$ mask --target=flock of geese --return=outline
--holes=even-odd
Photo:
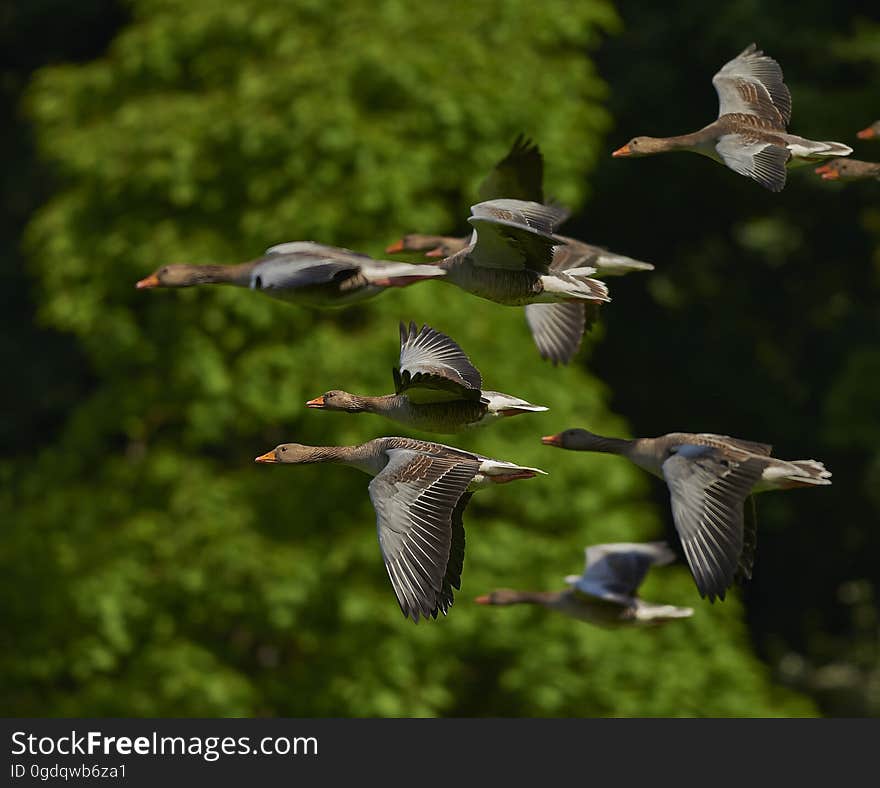
[[[271,246],[261,258],[236,265],[166,265],[137,283],[137,288],[169,288],[211,284],[233,284],[295,303],[319,307],[342,307],[377,295],[387,289],[434,279],[496,303],[522,308],[540,356],[554,363],[568,363],[577,352],[585,332],[610,298],[606,277],[653,269],[652,265],[556,233],[569,212],[543,196],[543,159],[536,145],[520,137],[479,188],[480,202],[471,207],[469,237],[410,234],[386,249],[386,254],[420,251],[437,262],[418,264],[380,260],[349,250],[300,241]],[[403,614],[414,621],[447,613],[461,584],[465,547],[463,514],[474,490],[540,476],[546,472],[429,441],[405,437],[381,437],[356,446],[312,446],[284,443],[256,458],[256,463],[343,463],[373,476],[367,488],[376,514],[379,545],[390,581]],[[766,490],[829,485],[831,473],[817,460],[784,461],[771,456],[771,446],[721,435],[679,432],[633,440],[596,435],[580,428],[540,438],[550,448],[619,454],[665,482],[669,492],[673,521],[700,597],[723,600],[729,587],[752,577],[757,525],[743,516],[747,496]],[[856,165],[871,167],[875,178],[880,165],[838,159],[853,150],[840,142],[815,142],[787,132],[792,102],[778,63],[751,45],[712,77],[720,105],[718,119],[698,131],[670,138],[636,137],[612,154],[616,157],[634,157],[675,150],[692,151],[714,159],[776,192],[784,188],[787,166],[830,159],[817,170],[826,179],[866,177]],[[454,339],[429,326],[400,323],[400,356],[393,375],[394,393],[368,397],[333,388],[305,403],[310,409],[373,414],[421,431],[448,434],[547,409],[512,395],[484,388],[481,373]],[[569,589],[558,592],[494,591],[475,600],[482,605],[537,604],[598,625],[656,624],[693,615],[693,609],[645,602],[636,593],[651,566],[671,563],[676,556],[665,543],[612,543],[587,547],[584,574],[566,577]],[[857,135],[867,139],[880,135],[880,121]]]

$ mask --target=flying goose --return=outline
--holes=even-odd
[[[553,362],[567,364],[578,351],[584,333],[595,321],[598,315],[598,305],[578,304],[526,304],[525,313],[529,327],[541,356]],[[508,198],[540,203],[544,203],[543,182],[543,158],[538,146],[519,135],[510,151],[493,169],[479,188],[479,197],[485,201]],[[596,277],[620,275],[633,271],[653,270],[654,266],[569,237],[552,233],[556,243],[550,269],[556,271],[585,267],[594,268]],[[426,257],[448,258],[466,248],[473,236],[456,237],[433,235],[409,234],[385,249],[388,254],[406,251],[426,251]],[[569,212],[558,206],[553,207],[559,212],[557,224],[567,218]]]
[[[602,544],[586,547],[585,552],[586,561],[583,574],[567,576],[565,580],[570,589],[554,592],[530,592],[500,589],[476,598],[476,604],[504,606],[518,604],[541,605],[577,619],[604,627],[639,626],[658,624],[693,616],[693,609],[647,602],[637,597],[636,593],[652,565],[660,566],[672,563],[676,559],[674,554],[664,542]]]
[[[786,184],[786,166],[809,163],[825,158],[849,155],[853,149],[843,143],[811,140],[787,133],[786,129],[791,117],[791,97],[778,62],[765,54],[753,43],[721,68],[712,78],[719,100],[719,118],[697,132],[665,138],[639,136],[612,153],[613,157],[637,157],[678,150],[691,151],[714,159],[741,175],[751,178],[773,192],[780,192]]]
[[[376,512],[379,543],[386,569],[402,612],[416,622],[422,617],[436,617],[438,612],[446,613],[453,603],[453,588],[459,589],[465,549],[465,537],[462,516],[473,491],[489,484],[501,484],[546,473],[539,469],[496,460],[441,444],[401,437],[382,437],[357,446],[317,447],[292,443],[282,444],[255,459],[257,463],[339,463],[353,466],[374,477],[369,486],[369,494]]]
[[[700,595],[714,602],[715,596],[722,600],[735,578],[748,579],[751,575],[756,535],[753,528],[747,533],[744,524],[744,501],[751,492],[829,485],[831,474],[822,463],[814,460],[785,461],[771,457],[772,446],[710,433],[671,433],[660,437],[629,440],[599,436],[583,429],[571,429],[541,439],[544,444],[571,450],[619,454],[666,482],[670,492],[673,520]]]
[[[164,266],[135,284],[138,289],[165,287],[186,287],[205,284],[228,284],[249,288],[279,299],[314,306],[342,306],[374,296],[389,287],[403,287],[418,281],[443,277],[445,272],[437,267],[378,260],[350,250],[309,242],[289,242],[270,247],[262,258],[235,265],[197,265],[173,264]]]
[[[559,270],[554,264],[554,250],[558,242],[552,232],[565,213],[562,209],[534,202],[500,199],[472,205],[469,223],[475,228],[470,241],[464,249],[436,264],[447,273],[443,279],[476,296],[501,304],[517,306],[542,306],[539,310],[527,309],[526,316],[541,355],[556,363],[569,361],[579,345],[585,322],[585,307],[594,307],[610,300],[607,287],[592,276],[597,270],[591,266],[578,266]]]
[[[338,390],[332,390],[307,402],[309,408],[355,413],[366,412],[378,414],[395,421],[428,432],[451,433],[487,424],[496,419],[531,412],[547,411],[546,407],[534,405],[524,400],[495,391],[482,390],[482,376],[459,345],[446,335],[426,325],[419,330],[412,321],[408,328],[401,321],[399,366],[394,370],[395,394],[380,396],[361,396]]]
[[[825,180],[838,180],[851,181],[873,179],[880,179],[880,163],[863,161],[854,159],[835,159],[815,169],[815,172]]]

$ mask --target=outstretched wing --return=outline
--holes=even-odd
[[[554,303],[552,304],[529,304],[525,306],[526,319],[536,345],[542,358],[549,360],[556,364],[568,364],[579,349],[586,326],[587,305],[580,303]],[[594,316],[599,306],[590,304],[590,313]]]
[[[781,68],[775,60],[763,54],[753,43],[735,58],[724,65],[714,76],[712,80],[719,98],[719,117],[726,114],[745,114],[754,115],[766,121],[779,130],[785,130],[791,118],[791,98],[789,90],[784,82]]]
[[[378,538],[385,566],[403,614],[417,622],[420,616],[436,616],[438,610],[445,612],[452,603],[451,584],[459,579],[463,557],[463,539],[456,550],[453,565],[449,565],[453,549],[453,513],[479,468],[479,462],[441,457],[407,449],[392,449],[387,452],[390,459],[385,467],[370,483],[369,492],[377,517]],[[451,567],[452,575],[446,574]]]
[[[752,179],[773,192],[780,192],[786,184],[786,165],[791,155],[786,147],[758,139],[752,139],[742,134],[726,134],[721,136],[715,146],[716,150],[726,166],[738,173]]]
[[[341,282],[360,273],[360,267],[350,262],[317,256],[311,253],[301,252],[297,253],[275,253],[271,254],[255,265],[251,272],[250,287],[257,290],[290,290],[330,284],[336,282]]]
[[[604,544],[587,547],[585,551],[586,561],[585,571],[582,576],[569,578],[578,592],[626,605],[630,604],[636,595],[637,590],[651,566],[667,564],[675,560],[675,553],[663,542],[652,543],[626,543]]]
[[[419,330],[412,321],[408,328],[400,322],[400,366],[394,370],[395,389],[397,393],[405,392],[413,402],[434,402],[452,399],[479,399],[482,385],[481,375],[458,344],[448,336],[426,325]]]
[[[713,601],[716,596],[723,600],[727,589],[733,582],[744,545],[744,529],[743,512],[744,502],[769,461],[759,457],[752,457],[740,463],[726,459],[719,450],[708,446],[686,444],[678,447],[676,452],[662,463],[662,472],[670,491],[673,518],[690,568],[700,594]]]
[[[505,157],[498,162],[479,187],[478,192],[481,200],[485,201],[506,198],[543,203],[543,157],[537,145],[520,134],[515,140],[510,150]]]
[[[476,229],[476,241],[469,255],[476,265],[485,268],[516,270],[530,269],[546,273],[553,260],[553,250],[558,242],[552,235],[556,225],[565,215],[565,211],[557,207],[519,200],[499,199],[476,204],[471,209],[472,214],[468,221]]]

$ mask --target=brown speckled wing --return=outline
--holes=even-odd
[[[791,118],[791,95],[783,80],[782,70],[778,63],[751,44],[739,55],[724,65],[714,76],[712,80],[719,98],[719,117],[733,113],[741,113],[759,116],[772,124],[774,128],[784,130]]]
[[[403,614],[417,622],[420,617],[436,616],[438,611],[445,612],[452,603],[451,584],[459,581],[463,556],[463,540],[459,540],[450,574],[450,558],[455,547],[453,535],[453,513],[479,469],[479,462],[437,456],[407,449],[392,449],[387,451],[389,463],[369,484],[370,495],[377,517],[377,532],[384,563]]]

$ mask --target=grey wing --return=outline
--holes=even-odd
[[[578,303],[556,303],[554,304],[529,304],[525,306],[526,319],[536,345],[542,358],[549,360],[556,364],[568,364],[579,349],[586,326],[586,305]],[[595,316],[599,306],[590,304],[590,313]]]
[[[476,265],[486,268],[516,270],[531,269],[546,273],[553,261],[554,247],[559,243],[552,234],[556,225],[565,215],[565,211],[557,207],[519,200],[499,199],[476,204],[471,209],[472,214],[468,221],[475,228],[476,234],[470,255]]]
[[[377,533],[384,562],[402,613],[417,622],[420,616],[435,616],[438,610],[446,610],[451,603],[450,579],[447,575],[453,544],[453,512],[479,468],[479,462],[442,457],[408,449],[393,449],[388,451],[389,463],[369,484],[370,495],[377,517]]]
[[[771,123],[775,128],[784,130],[790,121],[791,113],[791,96],[788,88],[784,83],[782,70],[778,63],[751,44],[738,56],[724,65],[714,76],[712,81],[719,98],[719,117],[726,114],[747,114],[757,116]]]
[[[465,552],[465,532],[463,524],[463,513],[474,493],[466,492],[461,496],[452,513],[452,538],[447,568],[442,584],[438,606],[438,610],[445,615],[454,602],[454,589],[458,590],[461,586],[461,575]]]
[[[342,281],[356,275],[360,272],[359,266],[351,262],[306,254],[273,253],[255,265],[251,273],[251,287],[258,290],[291,289],[328,284]]]
[[[764,458],[752,457],[740,463],[725,459],[718,450],[708,446],[683,445],[662,464],[662,472],[670,491],[673,519],[691,571],[701,596],[724,599],[726,590],[733,582],[744,544],[744,502],[768,463]]]
[[[543,158],[537,145],[520,134],[505,157],[499,161],[477,190],[481,200],[486,201],[502,198],[509,198],[543,203]]]
[[[395,387],[397,394],[406,391],[412,400],[418,401],[420,395],[412,390],[422,388],[424,401],[435,401],[439,399],[460,398],[479,399],[482,385],[481,375],[458,344],[446,335],[426,325],[419,330],[412,321],[408,328],[400,322],[400,356],[399,367],[394,370]],[[446,392],[449,396],[444,397],[442,392]]]
[[[633,598],[651,566],[672,563],[675,559],[675,553],[663,542],[652,543],[622,543],[595,545],[585,548],[586,564],[584,574],[575,582],[575,588],[582,593],[628,604]]]
[[[786,165],[791,155],[786,147],[762,140],[750,139],[740,134],[727,134],[720,137],[715,147],[725,165],[737,173],[747,176],[773,192],[779,192],[784,188],[786,181]]]

